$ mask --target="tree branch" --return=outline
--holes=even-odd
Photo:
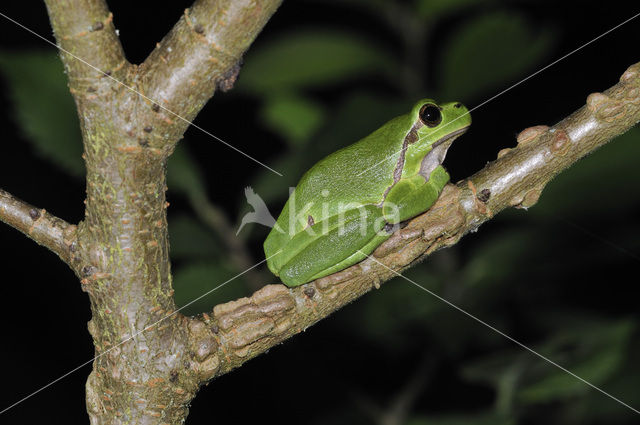
[[[125,65],[126,61],[122,47],[113,23],[113,16],[104,0],[45,0],[50,19],[58,44],[63,50],[61,55],[64,66],[71,83],[75,80],[82,79],[101,79],[105,76],[100,71],[115,75],[126,72]],[[86,61],[89,65],[81,61]]]
[[[186,10],[181,18],[169,34],[164,38],[141,66],[143,90],[148,97],[157,101],[164,107],[190,122],[219,88],[225,91],[232,87],[240,68],[242,56],[283,0],[240,1],[236,0],[197,0],[191,8]],[[189,124],[167,113],[167,118],[172,122],[171,131],[179,131],[181,135]]]
[[[428,211],[410,221],[406,227],[398,231],[374,252],[373,256],[345,270],[296,288],[287,288],[282,285],[269,285],[256,292],[252,296],[216,306],[212,316],[203,315],[200,336],[193,344],[201,347],[203,361],[197,366],[204,379],[224,374],[300,332],[411,266],[435,251],[455,244],[467,233],[473,231],[500,211],[510,207],[527,208],[535,204],[546,184],[560,172],[633,126],[640,121],[640,62],[630,67],[622,76],[619,83],[603,93],[594,93],[588,96],[586,105],[552,127],[537,126],[526,129],[518,135],[516,148],[501,150],[497,159],[469,178],[454,185],[447,185],[437,203]]]
[[[47,248],[57,254],[65,263],[69,265],[72,253],[76,248],[75,240],[76,238],[76,226],[68,223],[61,219],[56,217],[42,209],[36,208],[14,197],[4,190],[0,189],[0,220],[20,231],[37,243]]]
[[[166,160],[188,126],[188,121],[178,119],[169,109],[190,121],[213,94],[215,83],[228,87],[234,77],[229,72],[274,11],[279,1],[198,0],[141,68],[126,63],[105,0],[45,0],[59,46],[69,52],[62,55],[80,118],[87,175],[85,220],[78,224],[76,251],[70,261],[91,301],[92,318],[88,325],[97,353],[86,387],[87,409],[92,424],[135,423],[183,424],[191,400],[196,394],[201,379],[189,365],[199,360],[197,349],[189,345],[198,327],[176,311],[171,282],[165,194]],[[149,99],[158,100],[162,104],[152,104]]]

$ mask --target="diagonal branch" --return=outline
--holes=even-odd
[[[105,0],[45,0],[50,19],[58,44],[62,50],[61,56],[71,84],[78,79],[100,79],[105,78],[101,71],[108,74],[126,71],[125,67],[126,61],[122,47],[113,23],[113,16],[110,12]]]
[[[159,102],[164,107],[190,122],[212,96],[217,88],[226,91],[232,87],[240,68],[242,56],[283,0],[197,0],[190,9],[186,9],[182,17],[168,35],[164,38],[141,66],[142,86],[146,96]],[[179,129],[181,135],[189,124],[181,120],[174,125],[172,130]],[[168,116],[171,121],[176,119],[172,116]]]
[[[56,253],[60,258],[68,264],[70,263],[72,253],[75,248],[75,238],[76,226],[68,223],[54,216],[42,209],[36,208],[14,197],[4,190],[0,189],[0,220],[20,231],[41,245]]]
[[[369,258],[345,270],[293,289],[280,285],[267,285],[252,296],[216,306],[212,316],[204,315],[203,320],[191,319],[201,324],[200,340],[195,341],[197,346],[209,348],[201,356],[202,362],[197,366],[204,380],[226,373],[305,329],[406,269],[435,251],[455,244],[466,234],[473,231],[500,211],[510,207],[527,208],[535,204],[546,184],[554,177],[580,159],[640,122],[640,62],[630,67],[622,76],[619,83],[603,93],[594,93],[588,96],[586,105],[552,127],[537,126],[526,129],[518,135],[518,146],[500,151],[497,159],[469,178],[454,185],[448,185],[437,202],[430,210],[410,221],[406,227],[398,231],[372,254],[376,258]]]

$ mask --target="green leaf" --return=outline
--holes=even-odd
[[[175,150],[169,159],[167,167],[167,180],[169,190],[188,196],[202,196],[206,193],[204,181],[204,178],[197,162],[193,160],[182,140],[177,146]]]
[[[505,232],[495,231],[491,239],[485,241],[475,249],[469,261],[465,263],[462,280],[467,286],[492,285],[497,285],[506,280],[512,279],[514,274],[532,261],[532,257],[540,244],[537,232],[530,229],[510,229]],[[487,287],[482,289],[486,291]]]
[[[492,90],[506,87],[514,83],[543,59],[549,50],[554,34],[547,28],[536,28],[522,16],[513,13],[499,12],[474,19],[453,36],[445,45],[443,51],[445,52],[438,71],[440,89],[442,98],[465,98],[477,96]]]
[[[293,95],[280,95],[268,98],[261,112],[261,119],[268,128],[278,133],[293,146],[303,146],[319,128],[322,124],[325,118],[325,112],[321,106],[317,103],[305,98]]]
[[[169,216],[169,228],[171,252],[172,259],[182,259],[186,260],[191,259],[209,259],[218,257],[221,253],[218,245],[208,229],[203,226],[196,220],[189,216],[183,214],[176,216]]]
[[[196,263],[181,267],[174,273],[173,280],[174,296],[176,304],[183,314],[192,315],[210,311],[215,305],[249,295],[245,282],[240,278],[234,278],[236,274],[222,264],[202,263]]]
[[[380,290],[362,299],[352,307],[352,314],[339,327],[347,332],[357,334],[369,343],[379,346],[381,350],[401,351],[416,344],[416,339],[422,339],[419,335],[428,335],[431,342],[435,342],[441,352],[446,352],[452,356],[457,353],[472,339],[475,332],[465,317],[437,298],[402,279],[397,279],[382,286]],[[448,299],[457,288],[457,280],[447,263],[451,263],[451,252],[441,251],[432,256],[427,264],[421,264],[406,271],[403,275],[420,286]],[[463,303],[461,295],[455,302]]]
[[[307,162],[302,152],[296,151],[275,159],[271,164],[273,168],[283,171],[283,176],[281,177],[267,170],[260,170],[258,174],[254,179],[251,185],[256,193],[265,201],[270,208],[275,208],[270,212],[274,213],[278,212],[277,207],[283,208],[284,202],[279,203],[277,201],[286,199],[289,194],[289,187],[295,186],[302,175],[308,167]],[[247,212],[251,210],[243,198],[239,218]]]
[[[313,163],[336,150],[356,142],[374,131],[388,121],[397,116],[408,112],[412,106],[414,99],[408,102],[394,97],[377,95],[363,91],[357,91],[351,93],[342,100],[327,123],[311,146],[317,154]]]
[[[324,86],[358,76],[376,74],[388,71],[393,61],[376,46],[361,38],[349,33],[326,30],[307,30],[286,34],[252,50],[247,55],[246,61],[237,88],[258,93],[283,90],[290,91],[303,88]]]
[[[483,0],[415,0],[415,10],[420,17],[433,21],[447,14],[453,13],[477,3],[483,2]],[[484,0],[485,3],[489,1]]]
[[[55,53],[47,51],[14,52],[0,51],[0,71],[6,80],[13,105],[13,113],[26,138],[32,145],[40,156],[50,161],[71,175],[82,176],[84,172],[84,164],[82,158],[82,146],[79,122],[73,100],[68,89],[62,64]]]
[[[601,385],[616,372],[622,363],[625,350],[631,337],[634,326],[633,321],[620,321],[615,323],[595,324],[584,324],[581,329],[573,329],[571,334],[559,335],[560,343],[552,340],[546,345],[558,345],[551,350],[546,347],[539,347],[538,351],[544,353],[577,375],[597,386]],[[580,394],[591,390],[583,382],[556,368],[548,368],[541,378],[519,390],[518,398],[524,402],[531,403],[547,402]],[[566,354],[566,346],[572,348]],[[564,356],[568,358],[565,362],[560,358]]]

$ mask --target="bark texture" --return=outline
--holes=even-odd
[[[167,315],[175,310],[171,280],[168,246],[165,191],[165,170],[168,157],[194,117],[218,87],[231,87],[241,56],[280,3],[272,0],[259,1],[197,0],[141,66],[127,63],[113,25],[113,18],[103,0],[46,0],[56,39],[64,52],[62,56],[81,121],[87,176],[86,217],[77,227],[75,251],[69,254],[69,264],[81,279],[83,289],[89,294],[93,316],[88,326],[95,343],[97,357],[87,383],[87,407],[92,424],[175,424],[183,422],[188,412],[188,405],[204,380],[195,366],[203,360],[192,343],[195,322],[179,314]]]
[[[603,93],[590,94],[584,107],[552,127],[534,126],[519,133],[517,147],[499,152],[498,159],[464,181],[446,187],[438,202],[427,212],[412,220],[375,251],[374,257],[335,274],[291,290],[283,285],[268,285],[247,298],[216,306],[211,314],[188,318],[175,311],[168,250],[165,187],[165,163],[189,123],[217,89],[231,88],[243,54],[281,1],[197,0],[141,66],[127,63],[113,24],[113,17],[103,0],[45,0],[65,67],[81,121],[87,174],[86,217],[75,227],[0,190],[0,219],[52,250],[75,271],[90,299],[93,316],[89,324],[97,356],[87,383],[87,406],[91,424],[180,424],[186,419],[189,404],[202,384],[239,366],[322,319],[438,249],[451,245],[505,208],[534,206],[546,184],[560,172],[640,121],[640,63],[630,67],[616,85]]]

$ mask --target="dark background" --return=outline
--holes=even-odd
[[[201,190],[236,223],[247,210],[242,189],[251,184],[275,213],[303,171],[326,154],[365,135],[424,96],[461,101],[471,108],[639,12],[633,2],[604,1],[288,1],[280,8],[246,56],[245,65],[235,90],[217,94],[194,122],[286,175],[281,179],[191,127],[181,147],[181,163],[170,169],[170,225],[176,296],[181,306],[238,272],[226,264],[222,242],[195,217],[189,190]],[[300,335],[204,388],[194,401],[188,423],[378,423],[405,390],[415,398],[398,424],[637,424],[637,415],[399,278]],[[439,252],[406,275],[631,405],[640,409],[639,314],[635,293],[640,255],[639,237],[640,132],[635,129],[571,168],[549,186],[534,209],[505,212],[451,249]],[[77,157],[66,163],[59,153],[81,149],[72,120],[51,119],[69,110],[70,96],[40,89],[63,82],[63,74],[32,65],[50,62],[54,48],[5,19],[0,19],[0,92],[2,140],[0,187],[73,223],[83,218],[84,187]],[[0,358],[4,371],[0,411],[91,358],[95,354],[85,325],[90,318],[89,303],[73,273],[52,254],[5,225],[0,225],[2,277],[0,318],[3,340]],[[515,145],[515,135],[526,126],[554,123],[584,104],[587,94],[613,86],[627,67],[639,60],[639,17],[473,112],[473,128],[450,149],[446,164],[454,182],[470,175],[495,158],[499,149]],[[128,60],[140,63],[191,2],[110,1]],[[0,416],[0,423],[85,423],[84,386],[89,364]],[[49,39],[53,39],[43,3],[2,4],[0,11]],[[238,280],[190,308],[191,314],[252,291],[249,283]],[[256,262],[263,258],[261,243],[268,230],[255,225],[242,233]],[[45,117],[34,124],[28,116],[50,110],[51,130]],[[43,133],[53,134],[60,144],[36,139]],[[289,61],[268,61],[284,51],[290,52]],[[341,45],[345,55],[330,54]]]

